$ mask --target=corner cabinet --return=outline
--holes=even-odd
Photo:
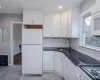
[[[43,72],[54,72],[62,76],[63,75],[62,70],[62,53],[61,52],[53,51],[43,51]]]
[[[63,77],[64,77],[65,80],[79,80],[79,79],[79,75],[78,77],[77,74],[80,75],[79,72],[78,68],[61,52],[53,51],[43,51],[43,72],[46,72],[44,71],[49,72],[54,72],[59,75]],[[80,79],[80,80],[84,80],[82,79]]]
[[[77,74],[78,74],[78,70],[76,66],[64,55],[63,56],[63,75],[65,79],[66,80],[78,80],[76,73]]]
[[[70,8],[69,8],[67,12],[68,12],[68,24],[67,33],[67,37],[72,38],[79,38],[79,34],[80,22],[80,16],[79,7],[72,7]]]
[[[23,11],[23,24],[30,24],[39,25],[43,25],[43,13],[39,11]]]
[[[80,22],[80,18],[79,14],[80,16],[79,7],[72,7],[70,8],[66,11],[53,14],[45,14],[44,19],[44,37],[57,37],[72,38],[79,38],[79,30]]]
[[[62,52],[56,52],[55,50],[55,72],[58,74],[62,76],[63,75],[62,70],[62,64],[63,66],[62,61]]]

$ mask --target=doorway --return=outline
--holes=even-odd
[[[22,48],[21,50],[22,42],[22,23],[12,23],[11,32],[11,64],[14,65],[21,65],[22,63]]]

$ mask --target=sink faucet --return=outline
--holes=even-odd
[[[71,51],[71,39],[70,38],[68,39],[69,43],[69,54]]]

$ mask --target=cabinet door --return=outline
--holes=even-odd
[[[25,74],[42,74],[42,46],[40,45],[23,45],[22,48],[22,73]]]
[[[50,71],[54,71],[54,52],[53,51],[49,52],[48,51],[44,51],[43,54],[43,70]]]
[[[35,24],[38,25],[36,24],[41,25],[43,24],[43,14],[41,12],[37,11],[24,11],[23,14],[23,23],[26,24]]]
[[[42,30],[40,29],[23,29],[22,32],[22,44],[42,44]]]
[[[43,30],[44,34],[44,37],[52,37],[52,15],[45,15],[44,18],[44,26]]]
[[[68,73],[66,73],[69,80],[77,80],[76,73],[77,73],[77,69],[75,65],[68,60],[67,65],[68,63],[67,70]]]
[[[65,79],[66,80],[77,80],[76,72],[77,73],[78,72],[76,67],[64,54],[63,56],[63,75]]]
[[[60,35],[62,37],[67,37],[67,34],[68,30],[67,32],[68,25],[68,21],[67,18],[68,18],[67,14],[68,16],[67,12],[63,12],[62,14],[61,12],[61,22]]]
[[[72,10],[70,9],[68,9],[68,29],[67,27],[68,31],[67,29],[68,33],[67,31],[67,37],[71,37],[72,35]]]
[[[60,74],[62,74],[62,54],[60,57],[59,54],[61,54],[63,53],[55,52],[55,71],[59,73]],[[58,54],[58,57],[57,55]]]
[[[97,8],[96,12],[99,12],[100,10],[100,0],[96,0],[96,8],[97,6],[96,10]]]
[[[69,76],[66,74],[70,73],[67,71],[68,62],[67,64],[67,58],[63,57],[63,75],[65,79],[65,80],[69,80]],[[64,56],[65,56],[65,55],[64,54]]]
[[[60,14],[53,14],[52,29],[52,36],[55,37],[60,37]]]

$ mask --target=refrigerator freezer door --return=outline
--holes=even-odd
[[[42,74],[42,45],[22,45],[22,73],[25,74],[32,74],[33,75],[38,74]]]
[[[23,29],[22,32],[22,44],[32,44],[30,45],[35,44],[42,44],[42,29]]]

